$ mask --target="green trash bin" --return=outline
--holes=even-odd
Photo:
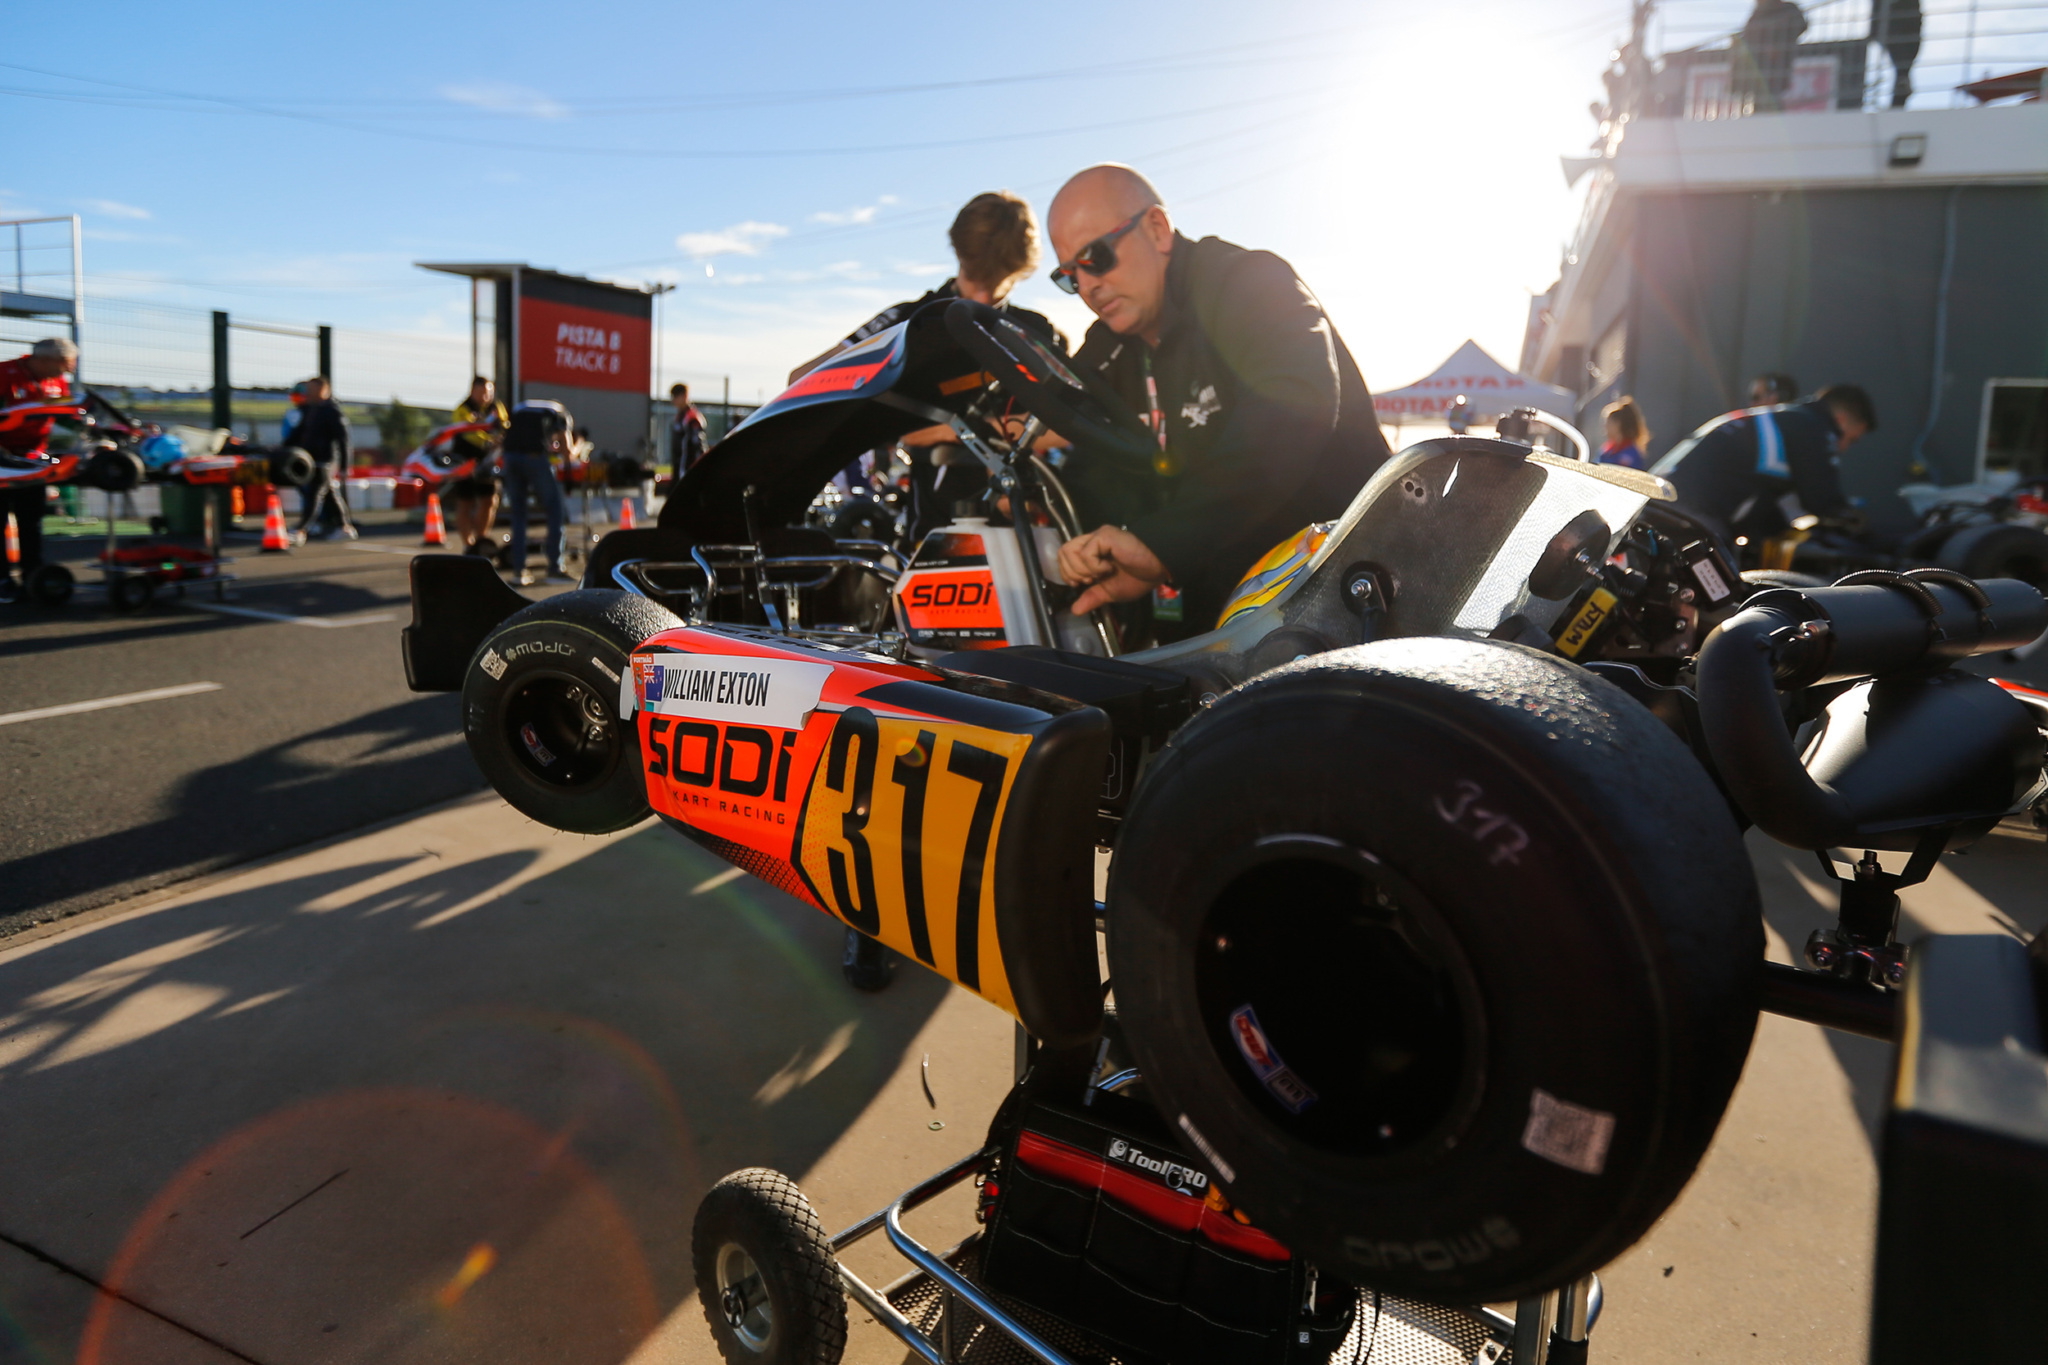
[[[214,502],[217,531],[224,535],[231,523],[232,491],[228,485],[193,486],[180,483],[167,483],[160,486],[162,513],[169,533],[177,535],[202,535],[204,531],[204,507],[209,499]]]

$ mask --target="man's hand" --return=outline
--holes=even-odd
[[[1107,525],[1063,543],[1057,559],[1062,577],[1071,585],[1089,585],[1070,609],[1074,615],[1083,615],[1101,605],[1140,598],[1171,577],[1167,569],[1135,535],[1121,528]]]

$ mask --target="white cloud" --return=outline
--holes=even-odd
[[[896,264],[893,268],[895,274],[913,277],[942,279],[955,273],[957,268],[952,262],[926,263],[909,262]]]
[[[838,226],[847,225],[862,225],[874,221],[882,208],[898,203],[897,196],[884,194],[878,197],[874,203],[839,211],[822,211],[811,214],[809,220],[821,224]]]
[[[81,201],[81,205],[88,210],[110,217],[128,220],[150,220],[153,216],[149,210],[117,201],[102,199],[89,199]]]
[[[486,82],[461,85],[443,86],[439,92],[445,99],[492,113],[547,119],[558,119],[566,116],[569,111],[566,106],[542,92],[526,87],[506,83]]]
[[[677,249],[693,259],[702,260],[722,255],[758,256],[766,243],[788,235],[790,229],[779,224],[749,220],[714,231],[681,233],[676,238]]]

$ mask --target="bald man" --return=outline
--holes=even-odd
[[[1151,596],[1158,637],[1165,641],[1210,630],[1236,581],[1266,550],[1312,522],[1335,519],[1389,453],[1359,369],[1315,296],[1282,258],[1210,237],[1195,241],[1178,233],[1156,189],[1127,166],[1102,164],[1072,177],[1053,200],[1047,227],[1059,259],[1054,284],[1079,296],[1096,316],[1075,361],[1096,370],[1149,424],[1160,441],[1150,470],[1122,467],[1082,450],[1068,466],[1085,508],[1110,523],[1066,543],[1059,553],[1068,582],[1091,584],[1071,608],[1079,615],[1097,606]]]

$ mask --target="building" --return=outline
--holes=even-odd
[[[1844,483],[1884,524],[1909,515],[1894,492],[1907,482],[1970,483],[2002,467],[2048,474],[2048,108],[2033,71],[2033,101],[1966,108],[1846,108],[1833,87],[1791,113],[1730,107],[1726,49],[1717,68],[1696,52],[1665,59],[1630,118],[1617,118],[1598,156],[1566,164],[1591,176],[1581,220],[1554,287],[1533,301],[1519,370],[1576,392],[1582,430],[1598,433],[1600,407],[1626,392],[1638,399],[1655,434],[1652,458],[1713,416],[1746,405],[1750,378],[1763,371],[1791,372],[1809,392],[1830,382],[1861,383],[1876,400],[1881,428],[1844,459]],[[2007,77],[1985,84],[1992,98],[2026,92]]]

